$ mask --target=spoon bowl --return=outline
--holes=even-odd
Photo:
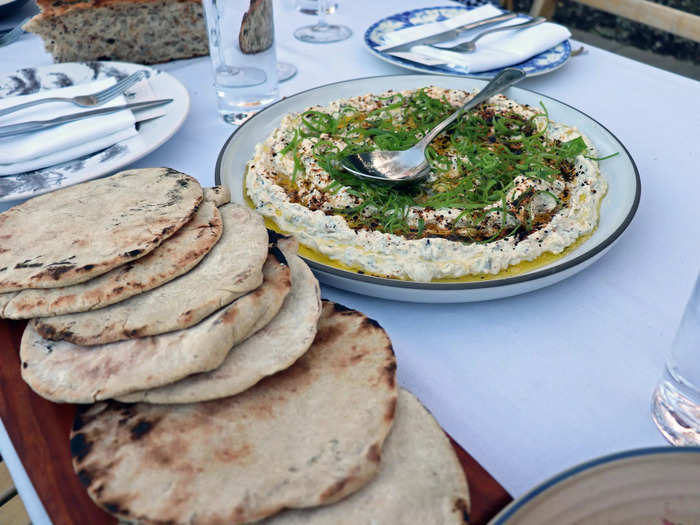
[[[340,159],[340,165],[347,171],[360,178],[374,182],[393,186],[411,184],[424,180],[430,174],[430,168],[425,156],[425,149],[440,133],[465,112],[473,108],[504,89],[516,83],[526,76],[522,70],[508,67],[495,76],[484,88],[458,110],[441,122],[431,130],[412,147],[402,151],[378,150],[357,154],[348,155]]]

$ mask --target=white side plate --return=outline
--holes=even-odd
[[[138,124],[138,135],[99,152],[54,166],[16,175],[0,177],[0,202],[8,202],[32,197],[112,173],[136,161],[154,150],[170,139],[183,123],[189,110],[189,95],[185,87],[171,75],[143,65],[120,62],[88,62],[84,63],[65,63],[33,68],[25,68],[13,73],[0,74],[0,98],[29,94],[45,90],[79,84],[110,77],[121,79],[138,70],[148,70],[151,74],[149,82],[156,98],[173,98],[173,102],[163,107],[167,113],[159,118]]]
[[[364,37],[364,42],[368,51],[380,59],[404,69],[432,74],[463,76],[473,78],[489,79],[494,77],[501,69],[479,72],[469,72],[459,66],[446,64],[438,65],[425,65],[382,52],[378,48],[385,43],[384,38],[387,33],[398,30],[443,20],[458,16],[476,7],[489,3],[488,0],[470,0],[464,5],[456,5],[441,7],[420,8],[395,14],[382,19],[371,25],[366,31]],[[564,66],[571,56],[571,43],[567,40],[551,48],[520,63],[510,66],[520,69],[529,76],[536,76],[549,73]]]

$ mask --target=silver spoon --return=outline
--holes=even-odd
[[[499,72],[479,93],[451,115],[437,125],[412,147],[406,150],[398,151],[377,150],[343,157],[340,161],[342,167],[359,178],[391,185],[414,183],[427,177],[431,171],[425,157],[425,150],[432,140],[461,115],[496,94],[519,81],[527,75],[521,70],[510,67]]]

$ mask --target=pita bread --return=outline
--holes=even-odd
[[[394,356],[389,339],[378,324],[357,312],[326,302],[313,346],[291,368],[265,379],[241,394],[208,402],[176,405],[100,403],[77,415],[70,439],[74,469],[93,500],[105,510],[125,520],[176,524],[207,523],[242,524],[261,519],[288,507],[306,507],[332,503],[359,489],[373,477],[378,469],[381,447],[393,421],[397,397]]]
[[[203,192],[204,200],[213,202],[217,207],[225,205],[231,201],[231,197],[230,192],[228,188],[224,186],[212,186],[214,187],[203,188]]]
[[[8,292],[10,293],[0,294],[0,313],[3,312],[6,307],[10,302],[17,294],[17,292]]]
[[[191,219],[202,199],[202,189],[196,179],[168,168],[149,168],[121,172],[113,176],[94,180],[35,197],[0,214],[0,293],[29,288],[54,288],[83,282],[148,253],[173,234]]]
[[[157,287],[192,269],[212,248],[220,238],[223,230],[221,217],[215,205],[210,202],[203,202],[192,219],[171,237],[146,256],[116,268],[107,273],[80,284],[60,288],[42,289],[29,289],[4,295],[12,295],[4,307],[0,295],[0,317],[15,319],[26,319],[93,310],[117,303],[130,297]]]
[[[212,315],[194,327],[158,336],[128,340],[110,344],[86,347],[63,341],[55,342],[41,338],[30,322],[25,329],[20,346],[20,358],[22,362],[22,377],[36,393],[45,398],[56,402],[89,403],[159,386],[176,381],[191,374],[207,371],[219,366],[233,346],[250,335],[260,319],[272,319],[279,309],[291,286],[288,266],[278,249],[272,249],[264,268],[265,280],[262,286]]]
[[[221,365],[212,371],[193,375],[171,384],[154,389],[130,394],[118,399],[125,402],[174,403],[187,403],[215,399],[236,394],[249,388],[263,378],[291,366],[310,346],[317,332],[317,325],[321,310],[320,291],[318,283],[308,266],[296,254],[297,246],[296,241],[288,239],[277,242],[289,263],[291,278],[291,289],[277,315],[267,324],[243,342],[233,347]]]
[[[68,341],[81,345],[105,344],[130,338],[160,334],[193,326],[205,317],[249,291],[258,287],[262,281],[262,266],[267,255],[268,235],[261,216],[246,206],[229,204],[219,208],[223,222],[223,233],[219,241],[197,266],[187,273],[161,286],[118,303],[93,311],[36,319],[32,321],[39,334],[47,339]]]
[[[446,435],[431,415],[412,394],[403,389],[399,389],[396,419],[382,450],[379,473],[369,484],[350,496],[332,505],[308,509],[285,511],[271,518],[261,521],[259,525],[375,525],[379,524],[406,525],[426,524],[435,525],[464,525],[468,524],[469,494],[463,469]]]

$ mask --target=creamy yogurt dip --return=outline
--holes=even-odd
[[[420,282],[478,274],[494,274],[523,261],[532,261],[547,252],[556,254],[596,228],[600,201],[608,187],[599,170],[594,146],[574,128],[549,121],[543,110],[523,106],[498,94],[436,139],[428,155],[432,168],[429,180],[405,194],[405,190],[377,189],[347,178],[333,161],[348,147],[371,149],[405,149],[406,143],[391,147],[395,140],[416,141],[425,130],[441,119],[473,95],[468,92],[431,87],[416,91],[392,92],[337,100],[324,107],[314,107],[300,114],[289,114],[265,141],[257,145],[254,158],[249,162],[245,181],[246,191],[258,211],[275,222],[282,231],[294,234],[302,244],[344,265],[370,274]]]

